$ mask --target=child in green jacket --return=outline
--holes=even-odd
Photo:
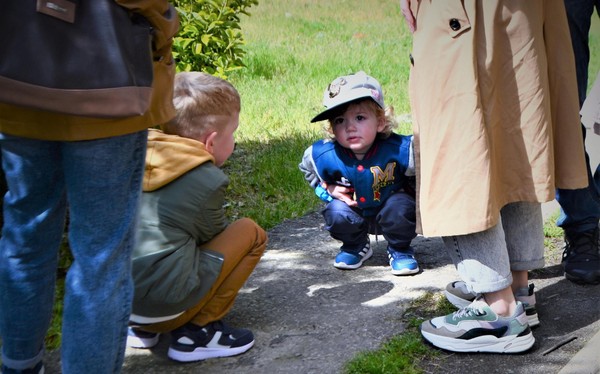
[[[168,355],[173,360],[186,362],[240,354],[251,348],[255,342],[251,331],[227,326],[221,321],[231,308],[238,293],[262,256],[267,242],[266,232],[249,218],[243,218],[228,225],[224,212],[224,196],[229,180],[219,167],[232,155],[234,147],[234,133],[239,125],[240,97],[235,88],[225,80],[200,72],[178,73],[175,79],[174,102],[177,112],[175,119],[158,130],[149,130],[139,230],[139,243],[133,252],[133,271],[135,290],[128,340],[130,347],[148,348],[157,344],[160,333],[171,332],[171,340]]]

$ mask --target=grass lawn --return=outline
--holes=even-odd
[[[245,62],[248,67],[230,75],[230,81],[239,89],[242,99],[240,127],[236,135],[237,149],[224,168],[231,178],[228,214],[233,219],[243,216],[251,217],[268,230],[286,219],[292,219],[316,208],[319,202],[304,181],[297,167],[305,148],[322,136],[321,124],[310,123],[310,119],[322,109],[322,94],[328,83],[338,76],[362,70],[379,80],[383,87],[386,104],[394,107],[401,124],[400,133],[411,133],[410,110],[408,96],[409,56],[412,40],[402,17],[397,0],[327,0],[264,0],[256,7],[250,9],[251,16],[242,18],[242,30],[247,42]],[[590,85],[600,67],[600,21],[595,16],[590,41],[591,50]]]
[[[284,220],[300,216],[316,208],[319,202],[304,180],[298,168],[304,149],[323,135],[322,124],[310,123],[310,119],[321,110],[323,92],[329,83],[338,76],[364,70],[382,83],[386,104],[394,107],[403,124],[401,132],[410,133],[407,85],[409,66],[410,35],[404,26],[397,1],[317,1],[280,0],[261,2],[258,7],[249,10],[252,15],[243,19],[242,29],[247,41],[246,68],[229,77],[240,92],[242,99],[242,110],[236,150],[224,169],[231,177],[229,214],[231,218],[249,216],[268,229]]]

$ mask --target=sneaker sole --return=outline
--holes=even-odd
[[[373,252],[371,248],[369,248],[368,252],[362,258],[358,263],[353,265],[349,265],[343,262],[335,262],[335,259],[334,262],[334,267],[341,269],[352,270],[356,269],[362,266],[363,262],[369,259],[373,254]]]
[[[253,341],[241,347],[229,348],[207,348],[201,347],[197,348],[193,351],[189,352],[180,351],[169,347],[168,354],[167,354],[170,359],[181,362],[188,362],[199,361],[211,358],[228,357],[241,354],[249,350],[254,344],[254,339]]]
[[[423,337],[432,344],[439,348],[454,352],[477,352],[500,353],[519,353],[524,352],[531,348],[535,342],[535,339],[529,328],[526,329],[530,331],[527,334],[519,336],[511,336],[498,338],[491,336],[481,336],[467,340],[450,338],[437,335],[421,330]]]
[[[419,266],[415,269],[404,269],[396,270],[392,269],[391,272],[394,275],[410,275],[418,273],[420,270]]]
[[[595,285],[600,284],[600,276],[596,276],[594,275],[586,277],[581,277],[569,274],[570,273],[565,272],[564,274],[565,278],[575,283],[580,284],[590,284]]]
[[[160,335],[159,333],[156,337],[152,338],[141,338],[133,336],[127,336],[127,343],[126,343],[128,347],[140,349],[146,349],[151,348],[157,345],[159,341],[159,337]]]

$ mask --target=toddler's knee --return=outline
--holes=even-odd
[[[332,200],[323,211],[323,216],[328,227],[334,227],[359,226],[363,224],[364,220],[362,216],[347,205],[346,203],[339,200]]]

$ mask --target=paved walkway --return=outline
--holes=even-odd
[[[166,357],[169,341],[169,336],[162,336],[159,345],[151,350],[127,349],[123,372],[133,374],[172,373],[213,373],[217,374],[264,373],[280,374],[315,373],[342,373],[343,365],[358,352],[375,349],[385,340],[404,331],[403,314],[410,303],[427,292],[440,292],[448,282],[457,279],[457,275],[446,254],[440,239],[418,237],[414,243],[422,272],[414,276],[398,277],[391,275],[388,269],[385,241],[380,237],[377,243],[373,237],[374,256],[361,268],[353,271],[343,271],[333,268],[332,261],[339,245],[322,229],[322,218],[317,212],[282,224],[269,232],[270,242],[264,257],[240,294],[227,320],[232,325],[251,328],[256,336],[256,345],[244,355],[187,364],[174,363]],[[564,279],[559,263],[560,258],[550,258],[546,267],[531,276],[536,288],[541,325],[533,330],[537,341],[529,353],[517,355],[441,353],[434,361],[422,364],[427,373],[465,373],[469,372],[547,374],[599,373],[600,332],[600,286],[578,286]],[[51,352],[47,361],[47,373],[59,373],[58,352]],[[557,205],[545,204],[545,214],[553,212]]]
[[[297,220],[287,222],[271,231],[268,250],[238,299],[228,319],[232,324],[252,328],[256,336],[256,345],[252,350],[241,356],[183,365],[169,361],[166,357],[168,338],[163,339],[158,347],[152,351],[128,350],[124,373],[138,374],[161,373],[316,373],[341,373],[344,364],[358,352],[376,348],[386,339],[403,331],[404,327],[401,317],[409,304],[426,292],[437,292],[458,276],[447,257],[441,240],[418,237],[414,243],[423,272],[412,277],[395,277],[388,271],[385,241],[373,242],[375,255],[360,269],[353,271],[340,271],[330,265],[339,245],[321,227],[320,214],[312,214]],[[427,372],[440,373],[490,372],[495,373],[557,373],[562,369],[564,373],[599,373],[590,369],[598,364],[600,334],[593,338],[600,329],[600,286],[577,286],[565,280],[555,257],[543,271],[534,275],[541,326],[535,329],[536,343],[529,353],[522,355],[466,354],[442,354],[441,360],[426,365]],[[552,213],[557,205],[545,204],[545,215]],[[580,371],[582,365],[592,371]]]

